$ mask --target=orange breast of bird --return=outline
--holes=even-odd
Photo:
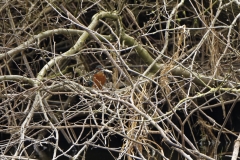
[[[94,87],[100,89],[102,89],[103,86],[106,82],[106,78],[105,74],[101,71],[98,72],[93,75],[93,77]]]

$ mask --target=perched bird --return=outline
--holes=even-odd
[[[94,72],[92,79],[93,83],[93,87],[100,89],[102,89],[103,86],[106,82],[106,75],[104,73],[103,67],[100,65],[98,65],[95,70],[95,74]]]

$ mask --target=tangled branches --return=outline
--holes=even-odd
[[[170,159],[171,155],[167,153],[170,149],[186,159],[202,158],[209,159],[217,158],[217,151],[221,135],[227,138],[231,135],[237,137],[235,133],[229,130],[225,126],[236,104],[239,100],[238,66],[239,58],[239,28],[237,27],[239,16],[234,7],[239,2],[235,1],[228,2],[200,3],[198,1],[176,2],[141,1],[141,2],[101,0],[102,1],[87,1],[63,3],[61,1],[9,2],[0,7],[1,23],[0,86],[0,93],[1,159],[84,159],[93,158],[91,150],[96,148],[104,152],[111,159]],[[92,79],[97,72],[94,68],[99,65],[103,66],[107,80],[106,84],[96,82],[98,78]],[[220,124],[214,117],[205,111],[220,106],[225,120]],[[200,151],[198,141],[202,143],[210,140],[213,150],[208,154]],[[226,22],[220,17],[227,16],[226,11],[232,6],[232,13]],[[104,86],[95,87],[100,84]]]

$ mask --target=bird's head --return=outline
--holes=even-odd
[[[103,70],[103,66],[102,65],[98,65],[97,67],[96,65],[96,70],[99,70],[97,71]]]

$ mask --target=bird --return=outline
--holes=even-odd
[[[106,76],[104,72],[103,67],[100,65],[99,64],[96,68],[92,78],[92,82],[89,83],[93,86],[93,87],[101,90],[104,85],[106,82]]]

